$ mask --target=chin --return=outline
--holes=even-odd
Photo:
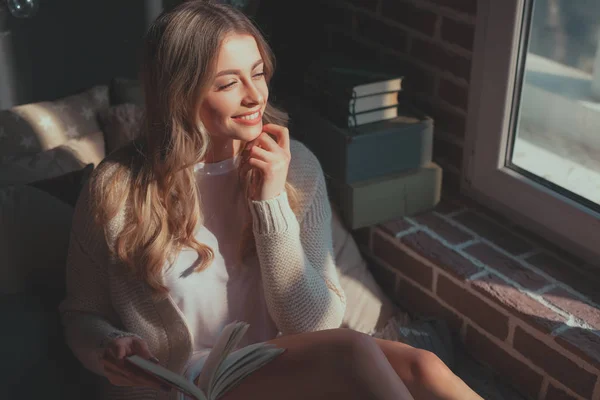
[[[260,123],[254,126],[245,127],[241,129],[236,129],[238,138],[240,140],[247,141],[245,142],[251,141],[257,138],[263,132],[262,128],[264,124]]]

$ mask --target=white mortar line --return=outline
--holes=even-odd
[[[456,245],[456,248],[461,250],[474,244],[480,243],[481,241],[481,240],[477,238],[475,239],[469,240],[467,241]]]
[[[464,207],[460,209],[446,214],[442,214],[438,212],[434,211],[433,213],[438,215],[443,216],[450,218],[452,218],[461,214],[467,211],[467,209],[468,208]]]
[[[396,233],[396,235],[394,237],[397,239],[401,238],[404,236],[414,233],[418,232],[420,230],[419,227],[414,226],[406,230]]]
[[[566,319],[572,317],[571,313],[566,312],[550,303],[541,296],[525,288],[515,281],[462,250],[451,244],[437,233],[424,225],[420,225],[410,217],[404,217],[408,222],[417,226],[419,226],[420,230],[426,233],[463,257],[482,269],[499,277],[522,293],[532,298]],[[588,324],[583,324],[574,325],[577,326],[583,327]],[[468,232],[475,235],[475,236],[480,237],[473,232]],[[554,278],[554,283],[558,282]]]
[[[551,282],[559,286],[580,299],[592,306],[600,309],[600,305],[596,303],[571,287],[548,274],[537,267],[520,258],[523,255],[515,256],[513,255],[494,243],[454,220],[440,213],[433,211],[433,213],[455,227],[478,238],[483,242],[506,257],[517,262],[524,267],[542,276]],[[450,246],[453,250],[457,251],[460,250]],[[492,267],[487,267],[492,269]]]
[[[486,276],[490,275],[490,272],[488,271],[480,271],[466,278],[466,280],[470,281],[474,280],[478,280]]]

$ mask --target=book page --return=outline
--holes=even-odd
[[[133,355],[126,358],[128,362],[148,373],[154,376],[178,390],[184,393],[194,397],[198,400],[207,400],[207,397],[202,390],[195,386],[193,382],[189,381],[184,377],[160,365],[147,360],[137,355]]]
[[[219,336],[215,345],[211,350],[204,364],[204,366],[198,378],[198,387],[207,393],[213,379],[215,373],[223,361],[235,348],[239,343],[249,326],[247,323],[235,321],[224,327],[222,332]]]

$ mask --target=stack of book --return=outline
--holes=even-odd
[[[314,152],[320,162],[325,174],[331,199],[338,207],[348,227],[354,229],[376,224],[419,212],[434,207],[439,201],[441,189],[442,169],[432,161],[433,120],[408,104],[398,102],[398,93],[401,89],[402,76],[390,74],[375,64],[371,65],[349,61],[341,63],[337,57],[326,62],[322,59],[311,66],[305,80],[306,88],[303,98],[287,99],[285,106],[291,116],[290,133]]]
[[[304,98],[310,101],[314,108],[341,128],[354,127],[374,122],[396,118],[398,109],[398,94],[402,89],[403,76],[384,70],[379,65],[363,62],[358,62],[339,55],[327,55],[317,60],[311,64],[304,78]]]

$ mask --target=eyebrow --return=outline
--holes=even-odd
[[[232,69],[228,69],[230,70],[223,70],[216,74],[216,77],[233,74],[236,75],[238,75],[242,72],[238,69],[239,70]],[[253,70],[254,69],[259,65],[263,63],[263,61],[262,59],[258,59],[253,65],[251,69]]]

